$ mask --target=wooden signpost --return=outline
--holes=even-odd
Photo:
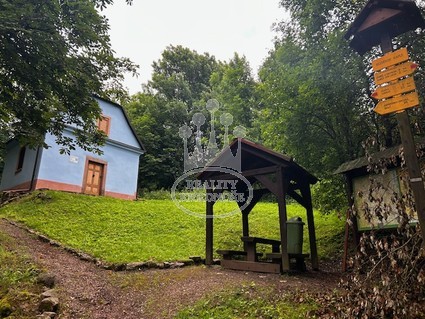
[[[392,66],[408,60],[408,56],[407,47],[406,49],[405,47],[392,52],[387,53],[383,56],[372,61],[372,67],[373,71],[379,71],[390,66]]]
[[[411,62],[403,62],[408,60],[407,49],[403,48],[393,52],[392,38],[417,28],[425,28],[425,21],[415,1],[401,0],[386,1],[382,0],[369,0],[364,8],[356,18],[345,35],[350,41],[350,46],[357,52],[362,55],[375,46],[379,44],[384,55],[373,62],[371,67],[375,71],[384,70],[375,74],[376,86],[392,81],[399,83],[400,79],[413,73],[417,65]],[[408,169],[410,184],[413,194],[422,236],[422,252],[425,256],[425,189],[412,132],[410,126],[409,118],[406,109],[419,104],[416,92],[403,95],[404,92],[410,92],[410,89],[405,91],[394,84],[389,83],[389,88],[380,87],[374,93],[379,98],[383,99],[374,110],[381,114],[387,114],[395,112],[404,151],[404,157]],[[389,92],[383,94],[384,90]]]
[[[408,61],[408,62],[403,63],[396,66],[393,66],[385,70],[380,72],[376,72],[374,75],[375,84],[378,85],[395,80],[405,76],[410,75],[415,71],[418,66],[416,63]]]
[[[375,112],[381,115],[389,114],[400,111],[419,105],[419,98],[417,92],[413,92],[408,94],[402,95],[381,101],[378,103],[374,109]]]
[[[410,75],[415,71],[418,66],[415,62],[407,61],[409,58],[407,48],[403,48],[395,51],[390,51],[382,56],[372,61],[372,69],[376,71],[374,75],[375,84],[378,85],[377,89],[373,92],[371,96],[379,101],[373,110],[380,115],[384,115],[402,111],[409,108],[414,107],[419,105],[419,97],[416,91],[414,79]]]
[[[405,61],[408,56],[407,49],[403,50],[391,51],[390,52],[372,62],[378,61],[373,68],[378,69],[385,66],[384,70],[374,74],[375,83],[379,85],[391,82],[387,85],[379,86],[372,95],[372,97],[380,100],[374,109],[375,112],[381,115],[391,114],[392,113],[401,111],[419,105],[419,98],[417,92],[402,94],[415,90],[416,88],[413,78],[409,77],[401,80],[400,79],[410,75],[415,71],[418,66],[417,64],[410,61],[397,64],[401,61]]]
[[[385,86],[381,86],[376,89],[371,95],[374,99],[378,99],[379,100],[395,96],[400,94],[405,93],[416,90],[416,86],[413,77],[409,77],[407,78],[399,81]]]

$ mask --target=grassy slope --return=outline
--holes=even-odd
[[[0,209],[0,215],[20,221],[31,227],[68,246],[79,249],[110,262],[125,262],[149,260],[166,261],[187,259],[191,255],[204,256],[205,228],[205,220],[185,213],[178,209],[171,200],[144,200],[134,202],[102,197],[96,197],[50,191],[35,194],[8,205]],[[315,212],[316,233],[320,258],[333,255],[341,250],[343,222],[333,215],[325,216]],[[279,239],[277,205],[272,203],[259,203],[250,215],[250,235]],[[214,248],[233,249],[241,248],[241,215],[237,214],[231,217],[214,219]],[[306,220],[304,209],[298,205],[290,204],[288,208],[288,217],[299,216]],[[236,209],[236,203],[219,203],[215,209],[218,214]],[[204,212],[205,203],[192,204],[197,211]],[[308,251],[307,229],[305,226],[304,252]]]

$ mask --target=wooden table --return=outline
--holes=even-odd
[[[272,252],[275,253],[279,253],[280,249],[279,249],[281,242],[277,240],[263,238],[257,237],[244,236],[240,238],[244,243],[244,247],[247,254],[246,260],[252,262],[254,262],[258,261],[257,246],[257,244],[267,244],[272,246]]]

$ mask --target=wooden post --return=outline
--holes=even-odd
[[[412,190],[415,202],[416,209],[421,230],[422,238],[422,248],[425,244],[425,190],[419,163],[416,153],[416,149],[407,112],[408,111],[404,110],[397,113],[396,116],[404,152],[405,161],[408,169],[410,186]],[[384,54],[392,51],[392,42],[389,34],[384,34],[381,39],[381,49]]]
[[[345,228],[344,237],[344,248],[342,264],[342,271],[345,272],[347,271],[347,264],[348,254],[348,250],[349,244],[348,246],[349,236],[349,227],[348,220],[350,217],[350,211],[351,210],[347,209],[346,216]]]
[[[214,191],[207,189],[206,194],[207,198],[206,199],[206,265],[212,265],[213,263],[213,209],[214,201],[212,201],[210,195],[212,195]]]
[[[350,219],[352,223],[352,229],[355,245],[357,249],[360,243],[360,238],[358,228],[357,219],[351,212],[354,205],[354,201],[353,184],[352,178],[345,173],[345,179],[347,198],[349,204],[349,208],[346,213],[345,235],[344,236],[344,250],[342,264],[342,270],[343,272],[347,271],[348,250],[349,246],[349,238],[350,240],[349,231],[349,226],[348,219]]]
[[[244,211],[242,213],[242,217],[243,235],[244,237],[248,237],[249,235],[249,226],[248,219],[249,213],[248,213]]]
[[[277,193],[279,216],[280,231],[281,241],[282,263],[282,271],[289,271],[290,267],[289,260],[287,242],[287,219],[286,202],[286,198],[287,181],[284,179],[282,166],[277,171]]]
[[[350,205],[349,210],[351,213],[353,207],[355,203],[354,201],[353,180],[350,176],[346,175],[345,174],[347,191],[348,201],[349,205]],[[354,234],[354,240],[357,248],[360,244],[360,237],[358,225],[358,221],[357,217],[352,214],[351,214],[350,218],[353,226],[352,226]]]
[[[242,233],[244,237],[248,237],[249,235],[249,220],[248,222],[249,213],[245,211],[242,211]],[[247,251],[247,243],[245,242],[243,243],[244,249],[244,251]]]
[[[310,246],[311,258],[312,268],[317,271],[319,268],[317,248],[316,242],[316,238],[314,220],[313,209],[312,204],[311,193],[309,184],[304,184],[301,190],[304,200],[306,204],[307,219],[308,223],[309,238]]]

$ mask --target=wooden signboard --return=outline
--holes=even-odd
[[[412,76],[392,84],[388,85],[379,87],[373,92],[371,96],[376,99],[382,99],[391,97],[412,91],[416,90],[415,82]]]
[[[375,112],[381,115],[389,114],[396,112],[419,105],[419,98],[417,92],[414,92],[392,98],[384,100],[379,102],[374,109]]]
[[[405,76],[412,74],[418,66],[416,63],[409,61],[389,68],[384,71],[380,72],[376,72],[374,75],[375,84],[378,85],[388,82],[393,81]]]
[[[408,60],[409,59],[408,54],[407,48],[405,47],[398,50],[390,52],[379,58],[375,59],[372,63],[372,67],[373,71],[379,71],[381,70]]]
[[[396,228],[400,225],[397,213],[397,205],[393,198],[407,195],[409,192],[409,177],[406,169],[398,168],[390,169],[384,174],[366,175],[353,178],[353,197],[354,203],[357,213],[357,219],[359,230],[369,230],[373,228]],[[389,206],[388,214],[385,219],[380,220],[374,213],[370,222],[366,217],[368,211],[372,212],[382,207],[382,202]],[[410,223],[417,223],[417,213],[413,210],[407,209],[406,212],[410,217]],[[358,194],[371,194],[368,196],[361,196]],[[422,172],[425,169],[424,164],[422,164]],[[379,183],[382,187],[376,187]],[[371,193],[371,187],[373,190]]]

